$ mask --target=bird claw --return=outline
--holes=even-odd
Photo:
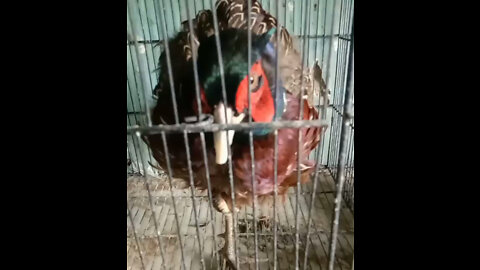
[[[223,214],[231,214],[232,212],[226,200],[222,198],[221,194],[217,194],[213,196],[212,201],[214,207],[217,211],[222,213]],[[235,212],[238,213],[240,212],[240,209],[236,207],[235,208]]]
[[[220,238],[224,240],[223,247],[218,250],[219,258],[220,256],[221,268],[219,269],[227,270],[225,269],[236,270],[236,268],[235,255],[231,249],[229,252],[229,247],[226,233],[222,233],[217,235],[217,238]]]
[[[212,199],[213,206],[214,206],[216,210],[224,214],[228,214],[231,213],[229,208],[226,202],[221,196],[220,194],[216,194]]]
[[[235,265],[235,258],[233,254],[228,254],[228,252],[226,248],[222,248],[221,253],[220,252],[222,260],[220,261],[222,262],[221,269],[226,269],[235,270],[237,269]]]

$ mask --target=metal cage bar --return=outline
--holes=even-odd
[[[295,268],[298,270],[300,266],[300,257],[299,253],[300,249],[299,220],[299,201],[301,185],[301,170],[297,169],[296,199],[295,208],[295,237],[296,241],[295,248]],[[306,52],[308,43],[305,37],[302,41],[303,48],[302,55],[301,84],[301,93],[300,95],[301,99],[299,111],[299,119],[303,119],[304,109],[304,102],[303,102],[305,82],[303,78],[305,70],[305,64]],[[298,129],[298,141],[297,164],[297,168],[301,168],[302,156],[303,136],[302,129]],[[310,13],[307,8],[310,6],[310,0],[306,0],[307,6],[302,5],[302,14],[305,13],[306,14],[306,18],[302,27],[304,36],[307,36],[309,24]]]
[[[128,198],[127,200],[127,215],[129,220],[131,224],[133,229],[133,233],[136,245],[138,250],[138,254],[141,262],[141,265],[143,270],[147,270],[146,269],[144,261],[143,253],[140,246],[138,237],[137,233],[133,219],[131,211],[131,208],[128,203]]]
[[[229,181],[231,190],[231,194],[233,213],[233,226],[234,228],[233,232],[235,240],[234,241],[235,263],[238,270],[240,266],[240,263],[238,259],[239,255],[238,244],[238,233],[237,229],[238,225],[238,215],[235,210],[236,208],[236,199],[234,191],[233,164],[231,147],[227,147],[228,161],[228,167]],[[222,97],[224,104],[227,104],[227,95],[225,77],[225,72],[223,60],[223,56],[221,48],[221,43],[219,33],[220,33],[219,26],[218,17],[216,12],[212,12],[213,14],[214,27],[215,35],[215,39],[217,51],[221,81]],[[216,9],[216,5],[214,1],[215,0],[211,0],[211,7]],[[229,125],[228,121],[227,112],[228,111],[224,110],[225,114],[226,124]],[[227,135],[227,144],[230,145],[230,140]]]
[[[347,136],[347,129],[349,128],[352,112],[351,112],[354,81],[354,52],[353,47],[354,43],[352,38],[351,49],[349,57],[349,72],[347,76],[348,85],[346,91],[346,103],[344,113],[343,127],[341,133],[341,135],[339,163],[337,175],[337,193],[335,203],[335,215],[332,224],[332,231],[329,255],[329,270],[334,270],[334,262],[338,235],[341,206],[345,181],[346,150]]]
[[[255,156],[253,134],[252,129],[249,132],[249,138],[251,161],[251,180],[253,192],[252,191],[253,209],[253,215],[254,241],[255,269],[259,270],[258,243],[257,220],[257,192],[255,174]],[[248,54],[248,64],[247,73],[248,78],[251,78],[250,68],[252,65],[252,57],[251,53],[252,49],[252,0],[247,0],[247,10],[248,14],[247,18],[248,40],[247,46]],[[253,124],[252,113],[252,102],[251,97],[252,93],[251,84],[248,84],[248,117],[249,125]]]
[[[273,249],[274,270],[277,270],[278,259],[277,258],[278,254],[277,253],[278,243],[277,220],[277,215],[278,193],[278,171],[279,145],[278,130],[275,130],[274,133],[274,195],[273,210],[274,220],[273,218],[274,226],[274,240]],[[275,67],[275,91],[278,92],[278,88],[280,83],[279,74],[280,74],[279,65],[279,61],[278,61],[280,53],[279,50],[280,46],[277,46],[275,51],[276,55]],[[277,44],[280,44],[281,40],[280,32],[278,30],[276,33],[276,40]],[[276,10],[277,18],[280,13],[280,5],[276,5]],[[281,23],[279,19],[278,24],[278,28],[281,29]]]

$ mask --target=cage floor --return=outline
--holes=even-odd
[[[202,269],[200,257],[202,254],[206,269],[218,269],[216,251],[223,247],[224,241],[219,234],[224,233],[223,216],[214,210],[214,221],[212,225],[207,192],[196,192],[195,197],[200,235],[203,252],[199,251],[196,226],[190,189],[173,188],[178,214],[178,223],[180,230],[182,249],[180,249],[177,231],[177,224],[167,178],[147,178],[150,186],[165,265],[165,269],[182,269],[182,250],[186,269]],[[143,177],[132,176],[127,178],[127,195],[133,221],[133,228],[127,210],[127,269],[162,269],[163,260],[159,249],[155,225]],[[331,219],[334,206],[333,179],[326,173],[321,173],[312,215],[312,227],[309,242],[309,252],[307,262],[307,269],[327,269]],[[295,220],[296,198],[295,191],[292,187],[284,203],[280,201],[277,207],[277,269],[295,269]],[[273,269],[273,207],[267,206],[257,209],[258,254],[259,260],[259,269]],[[241,269],[255,269],[254,258],[254,242],[253,209],[247,206],[238,213],[238,245],[240,256]],[[335,269],[351,269],[354,243],[354,220],[351,211],[344,207],[341,214],[339,236],[337,247]],[[302,186],[299,201],[299,221],[298,229],[300,242],[299,257],[301,270],[303,267],[309,210],[313,185],[310,183]],[[213,235],[217,235],[215,244]]]

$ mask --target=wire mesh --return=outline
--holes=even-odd
[[[185,124],[180,121],[174,87],[170,87],[176,125],[152,126],[150,109],[154,106],[157,98],[153,90],[159,81],[158,72],[168,74],[170,85],[174,86],[171,53],[167,40],[186,27],[194,37],[194,18],[199,11],[210,9],[219,1],[209,0],[198,1],[148,0],[127,0],[127,187],[127,193],[143,193],[138,197],[127,195],[127,235],[139,255],[131,255],[131,267],[141,269],[177,268],[182,269],[219,269],[221,265],[218,234],[223,226],[220,214],[214,210],[205,134],[222,130],[248,130],[251,156],[255,155],[253,130],[268,127],[274,131],[274,192],[273,207],[269,210],[262,209],[257,201],[254,157],[251,162],[253,194],[251,207],[245,207],[242,215],[234,211],[233,216],[235,247],[235,265],[237,269],[244,269],[245,262],[238,259],[244,250],[254,259],[246,263],[249,269],[265,269],[265,262],[272,269],[294,268],[299,269],[353,269],[354,152],[353,85],[353,0],[261,1],[263,8],[278,19],[278,27],[285,26],[302,43],[298,46],[304,63],[302,69],[317,63],[323,70],[327,86],[333,96],[328,103],[327,93],[323,98],[323,107],[319,96],[314,102],[321,113],[320,120],[262,123],[254,123],[249,112],[249,123],[233,124]],[[278,131],[287,128],[299,128],[299,149],[303,142],[301,127],[329,127],[322,130],[320,144],[312,154],[316,163],[316,169],[309,184],[302,185],[299,170],[296,186],[283,204],[277,197]],[[190,194],[181,191],[172,172],[166,135],[172,133],[183,134],[187,160],[185,166]],[[189,143],[190,134],[199,134],[208,185],[206,194],[196,190]],[[150,149],[139,138],[149,134],[158,134],[162,136],[167,166],[161,170]],[[228,179],[232,191],[231,198],[234,208],[236,203],[232,153],[228,148]],[[192,50],[196,100],[199,109],[201,102],[196,51]],[[222,59],[217,13],[213,12],[218,59]],[[167,53],[167,70],[158,70],[158,60],[162,51]],[[222,77],[223,101],[227,104],[227,98],[223,67],[223,61],[219,61]],[[248,66],[251,66],[252,33],[248,32]],[[136,176],[143,176],[141,188],[130,188]],[[145,211],[134,212],[135,203],[146,201]],[[273,218],[273,226],[265,229],[264,213]],[[257,0],[244,0],[249,11]],[[293,243],[291,253],[285,253],[286,243]],[[251,29],[251,13],[247,12],[247,28]],[[141,245],[156,239],[151,249]],[[277,63],[275,75],[278,87],[279,68]],[[249,85],[248,98],[250,107],[252,90]],[[300,168],[301,150],[296,158]],[[349,209],[341,207],[342,198]],[[303,102],[300,102],[300,116],[303,111]],[[151,177],[164,181],[155,182]],[[194,38],[189,46],[194,47]],[[281,35],[276,35],[278,43]]]

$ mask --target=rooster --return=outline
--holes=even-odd
[[[219,24],[219,35],[223,58],[227,99],[224,104],[212,10],[201,11],[193,21],[194,29],[190,30],[187,23],[183,23],[184,29],[168,42],[171,52],[175,94],[178,107],[178,119],[184,124],[212,119],[217,123],[239,123],[248,121],[248,94],[249,84],[252,91],[251,100],[251,116],[254,122],[309,120],[319,120],[319,114],[313,106],[314,88],[319,89],[318,95],[327,90],[318,66],[312,71],[302,72],[303,63],[293,39],[285,28],[277,29],[277,20],[263,9],[258,1],[253,0],[251,12],[252,24],[252,65],[248,66],[247,26],[248,10],[246,1],[234,0],[218,0],[215,6]],[[233,268],[235,264],[232,212],[239,209],[233,209],[228,170],[228,147],[231,147],[234,184],[235,204],[237,208],[252,203],[252,161],[248,132],[221,131],[205,134],[208,168],[205,167],[201,138],[199,134],[187,134],[195,187],[199,189],[207,189],[206,169],[210,172],[211,188],[214,207],[225,215],[225,245],[223,249],[228,264]],[[296,186],[298,170],[302,171],[302,182],[307,181],[316,164],[308,158],[311,152],[319,144],[322,127],[301,128],[302,141],[300,167],[297,166],[299,130],[295,129],[278,129],[278,194],[283,197],[291,186]],[[274,132],[268,129],[252,130],[253,136],[256,194],[259,203],[274,194]],[[158,102],[152,112],[152,125],[168,125],[177,124],[173,107],[166,56],[164,51],[160,58],[160,69],[159,82],[155,90]],[[189,182],[190,177],[187,165],[187,154],[183,137],[176,134],[166,134],[169,151],[169,157],[173,177]],[[144,135],[143,139],[151,149],[154,157],[162,168],[166,168],[166,158],[161,135]],[[193,65],[192,61],[196,54],[201,94],[201,108],[197,104]],[[278,56],[280,85],[276,86],[275,70],[277,45],[280,52]],[[197,115],[212,116],[198,120]],[[303,115],[298,115],[303,101]],[[278,45],[276,34],[281,36]]]

